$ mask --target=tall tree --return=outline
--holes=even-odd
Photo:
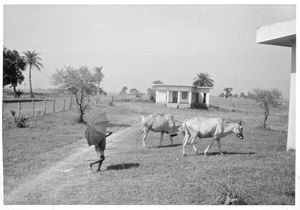
[[[14,97],[18,97],[17,91],[16,89],[17,85],[22,83],[24,80],[23,71],[25,70],[25,66],[26,64],[24,60],[19,54],[16,50],[10,50],[4,47],[3,52],[3,87],[7,85],[11,85],[13,87],[14,93]]]
[[[271,90],[265,89],[254,89],[255,100],[259,102],[260,104],[264,109],[264,118],[263,127],[266,128],[266,122],[268,118],[270,110],[270,107],[278,107],[280,104],[281,99],[282,101],[282,93],[277,89],[269,89]]]
[[[209,74],[207,73],[199,73],[194,79],[193,85],[195,86],[208,87],[213,87],[214,85],[214,80],[212,79],[211,78]]]
[[[103,66],[99,67],[94,67],[95,75],[94,73],[94,78],[98,88],[99,93],[101,94],[100,84],[104,77],[104,75],[102,71],[103,67]]]
[[[83,117],[85,113],[85,111],[88,106],[85,102],[85,100],[86,96],[90,95],[94,92],[96,87],[95,83],[94,76],[89,70],[87,67],[84,66],[78,69],[74,69],[73,67],[66,67],[59,69],[58,68],[56,73],[52,75],[51,80],[53,85],[56,85],[63,89],[65,89],[75,96],[75,100],[80,114],[79,123],[84,123],[85,122]]]
[[[42,59],[39,57],[39,53],[37,53],[34,51],[25,51],[24,53],[26,65],[29,66],[29,74],[30,92],[30,96],[33,97],[34,97],[32,90],[31,72],[32,69],[36,69],[40,71],[43,66],[42,62],[41,64]]]

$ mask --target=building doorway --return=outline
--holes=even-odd
[[[172,94],[172,103],[178,103],[178,92],[177,91],[173,91]]]
[[[196,97],[196,103],[199,103],[199,93],[195,93]]]

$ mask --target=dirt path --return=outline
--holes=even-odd
[[[52,203],[53,198],[61,197],[61,195],[57,196],[56,194],[61,192],[64,188],[74,184],[74,180],[76,180],[76,184],[81,184],[87,180],[82,178],[90,175],[95,173],[97,166],[94,166],[93,170],[89,170],[88,163],[96,160],[96,152],[94,151],[94,147],[87,148],[87,144],[85,139],[80,139],[78,149],[71,155],[67,157],[63,160],[54,164],[36,176],[29,179],[24,182],[11,192],[4,195],[4,204],[41,204]],[[107,149],[105,152],[105,156],[118,152],[119,148],[117,143],[123,138],[119,138],[130,133],[135,129],[132,127],[128,127],[117,132],[113,134],[109,137],[109,141],[107,141]]]

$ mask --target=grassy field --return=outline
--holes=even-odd
[[[75,123],[77,115],[77,111],[62,112],[40,116],[30,120],[29,127],[21,129],[16,128],[8,110],[3,111],[3,156],[4,178],[4,196],[5,204],[220,204],[217,198],[220,194],[219,190],[227,187],[228,191],[235,192],[244,199],[247,204],[295,204],[295,152],[286,152],[288,112],[288,107],[284,106],[271,112],[268,122],[270,129],[260,129],[263,119],[262,111],[254,101],[236,100],[235,105],[236,111],[232,112],[228,101],[212,97],[211,104],[225,109],[212,109],[208,111],[185,109],[174,109],[155,104],[138,102],[117,102],[112,106],[97,105],[90,108],[86,116],[87,121],[91,121],[95,114],[105,110],[110,120],[110,124],[108,129],[116,133],[126,131],[116,138],[116,143],[107,148],[106,159],[103,164],[101,173],[96,173],[94,168],[92,172],[87,168],[87,163],[98,158],[94,151],[77,157],[76,162],[71,171],[62,175],[57,174],[54,179],[44,180],[33,190],[25,193],[13,200],[7,201],[11,194],[24,183],[30,181],[34,182],[36,178],[46,170],[70,156],[74,155],[76,151],[82,147],[87,147],[84,138],[85,125]],[[146,150],[142,146],[138,125],[139,116],[151,113],[169,113],[174,115],[176,119],[181,120],[194,116],[221,116],[228,120],[241,120],[245,121],[244,132],[245,140],[240,140],[234,136],[228,136],[221,140],[224,156],[217,155],[217,145],[213,145],[210,156],[194,155],[191,146],[187,146],[187,157],[182,157],[182,136],[174,137],[174,146],[170,142],[166,136],[162,147],[158,147],[160,134],[151,133],[148,137]],[[197,139],[197,146],[201,152],[209,143],[209,139]]]

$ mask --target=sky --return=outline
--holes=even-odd
[[[40,72],[34,71],[32,77],[33,88],[56,88],[51,85],[50,77],[57,69],[66,66],[71,66],[75,67],[86,66],[92,69],[96,66],[103,66],[104,79],[101,85],[106,92],[118,92],[125,86],[145,92],[151,86],[153,81],[160,80],[166,84],[191,85],[196,75],[201,72],[208,73],[215,82],[211,95],[218,95],[227,87],[233,87],[233,93],[247,92],[257,88],[278,88],[287,99],[289,92],[289,77],[291,61],[291,48],[284,47],[256,44],[256,29],[260,26],[296,18],[296,7],[289,5],[175,5],[72,5],[4,5],[3,41],[5,47],[16,50],[22,53],[28,50],[34,50],[40,54],[44,67]],[[21,88],[29,89],[28,71],[25,71],[25,81]]]

